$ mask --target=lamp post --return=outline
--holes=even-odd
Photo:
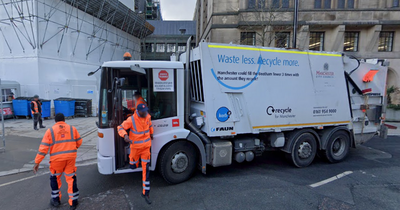
[[[293,25],[293,33],[292,48],[296,48],[297,47],[296,44],[297,35],[298,19],[298,8],[299,0],[294,0],[294,8]]]

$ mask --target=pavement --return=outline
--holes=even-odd
[[[5,121],[6,147],[0,153],[0,176],[6,176],[23,172],[31,171],[33,166],[35,157],[37,153],[40,143],[47,129],[55,123],[53,119],[48,120],[44,120],[43,124],[47,127],[38,131],[33,130],[33,124],[32,120],[22,119],[10,119]],[[97,143],[97,128],[95,123],[98,118],[94,117],[87,118],[81,118],[67,119],[66,123],[76,127],[83,140],[82,144],[77,153],[77,164],[80,164],[91,161],[97,158],[96,141]],[[49,165],[49,155],[47,155],[40,165],[41,168],[47,168]],[[4,142],[0,142],[1,146]]]

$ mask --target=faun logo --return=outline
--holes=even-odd
[[[234,127],[217,127],[215,128],[211,128],[211,132],[220,131],[233,131],[234,129]]]

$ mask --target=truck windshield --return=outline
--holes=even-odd
[[[176,81],[176,70],[145,69],[147,74],[140,74],[129,69],[122,69],[104,68],[101,75],[99,110],[99,128],[105,128],[112,127],[116,124],[120,124],[121,122],[110,123],[117,118],[125,119],[134,113],[136,106],[134,94],[137,92],[141,93],[143,99],[149,107],[149,111],[153,120],[173,117],[177,116],[177,104]],[[166,72],[170,73],[166,75],[172,78],[167,80],[169,85],[168,87],[154,83],[154,77],[162,76]],[[125,82],[122,86],[118,87],[118,92],[114,89],[112,92],[113,85],[112,87],[113,78],[125,78]],[[122,109],[122,116],[117,116],[119,112],[117,109]],[[117,100],[119,104],[114,104]]]

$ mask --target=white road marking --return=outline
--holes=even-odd
[[[20,179],[5,183],[1,184],[0,183],[0,187],[2,187],[16,183],[27,180],[34,178],[38,176],[42,176],[43,175],[51,173],[48,170],[47,172],[43,172],[39,174],[39,173],[35,175],[27,177]],[[86,166],[95,164],[98,162],[90,161],[92,162],[81,164],[76,164],[77,168],[79,166]]]
[[[353,171],[347,171],[332,177],[316,183],[309,185],[309,186],[314,188],[317,187],[318,187],[331,182],[344,177],[353,173]]]

